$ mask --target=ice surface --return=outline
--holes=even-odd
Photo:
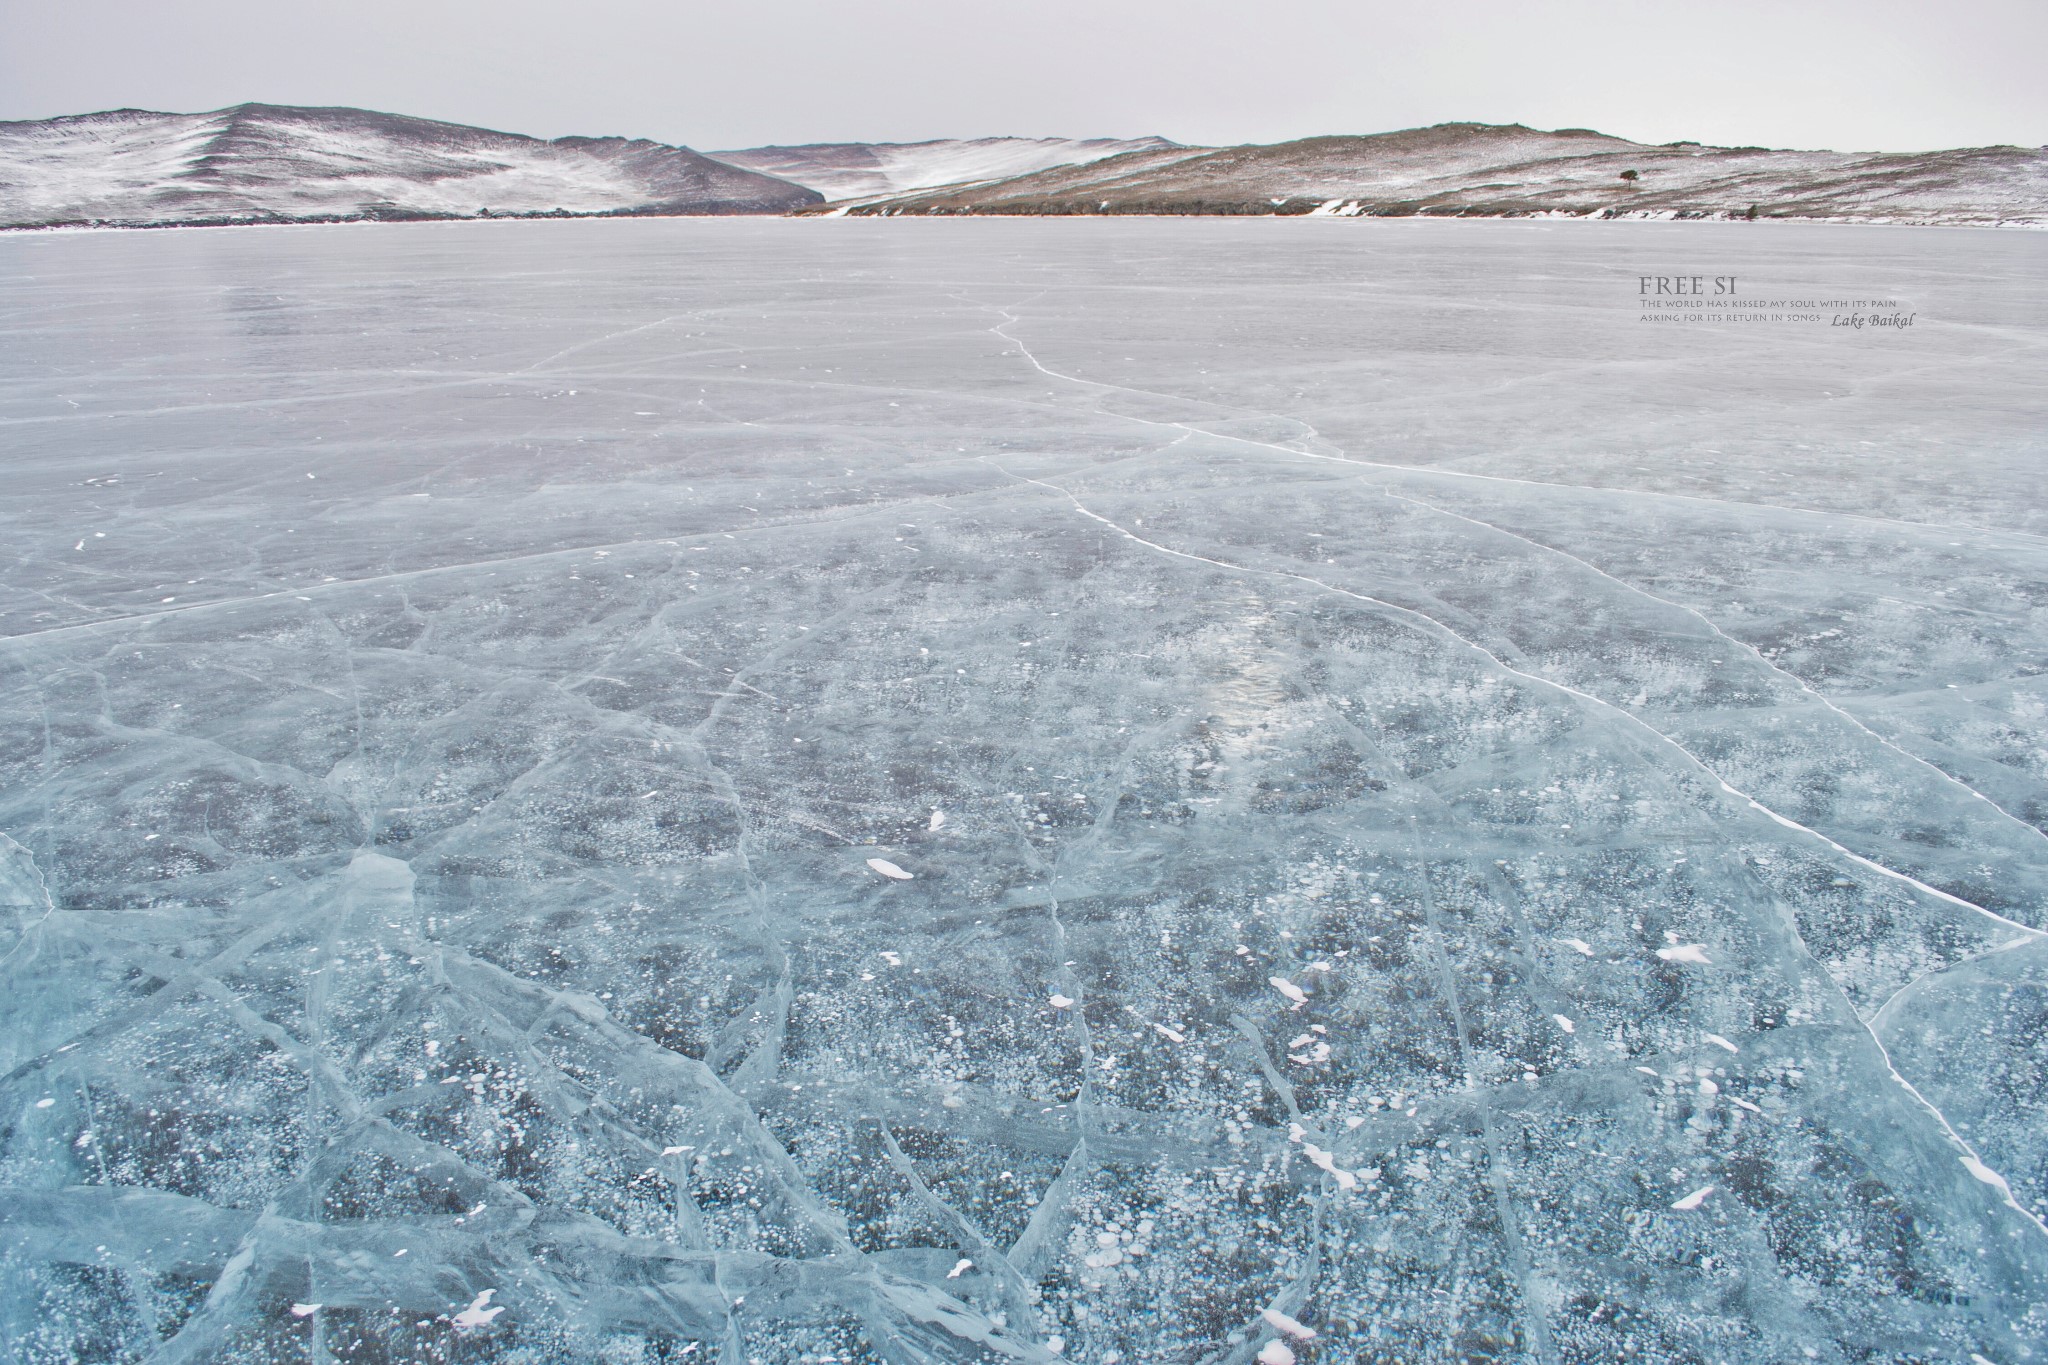
[[[56,235],[0,239],[0,518],[0,1357],[11,1361],[1034,1362],[2039,1360],[2048,1331],[2048,839],[2048,537],[2042,454],[2048,238],[2020,233],[1695,224],[895,221],[610,222]],[[1920,322],[1902,334],[1638,325],[1634,276],[1695,265],[1792,289],[1909,298]]]

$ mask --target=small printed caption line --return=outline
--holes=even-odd
[[[1828,300],[1785,300],[1727,301],[1704,307],[1700,301],[1645,300],[1638,318],[1642,322],[1667,323],[1771,323],[1818,324],[1853,330],[1902,330],[1913,326],[1917,313],[1904,310],[1897,301],[1850,299]]]

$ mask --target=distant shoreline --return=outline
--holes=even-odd
[[[1594,220],[1787,220],[2048,227],[2048,149],[2001,145],[1916,153],[1847,153],[1676,143],[1644,144],[1586,129],[1461,122],[1361,135],[1325,135],[1272,144],[1198,148],[1165,140],[988,138],[899,144],[824,143],[707,153],[644,139],[569,137],[548,140],[371,110],[247,104],[195,115],[125,110],[0,125],[0,221],[9,229],[206,226],[636,217],[813,216],[852,217],[1330,217]]]
[[[999,210],[849,213],[826,210],[789,213],[656,213],[634,212],[495,214],[487,218],[461,215],[381,215],[193,220],[136,223],[80,221],[57,223],[0,225],[0,234],[148,232],[194,229],[342,227],[396,227],[412,225],[558,223],[620,221],[727,221],[884,220],[949,221],[968,220],[1044,221],[1169,220],[1268,221],[1331,219],[1338,215],[1303,212],[1200,212],[1144,211],[1024,213]],[[2048,230],[2048,219],[1910,218],[1760,214],[1755,218],[1732,212],[1599,211],[1586,213],[1548,212],[1482,214],[1467,212],[1363,213],[1344,217],[1371,222],[1696,223]]]

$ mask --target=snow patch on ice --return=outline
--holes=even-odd
[[[1318,1332],[1306,1326],[1291,1316],[1276,1309],[1269,1307],[1261,1310],[1261,1317],[1274,1328],[1297,1340],[1308,1341],[1316,1338]]]
[[[1269,978],[1269,984],[1297,1007],[1305,1005],[1309,998],[1304,990],[1286,978],[1274,976]]]

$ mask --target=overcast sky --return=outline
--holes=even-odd
[[[1773,0],[1769,3],[1645,0],[1407,0],[1036,0],[999,4],[976,0],[5,0],[0,0],[0,120],[130,107],[194,112],[244,101],[353,105],[542,135],[624,133],[715,150],[770,143],[999,135],[1126,136],[1153,134],[1204,145],[1380,131],[1458,119],[1588,128],[1644,140],[1868,150],[2048,142],[2048,0]]]

